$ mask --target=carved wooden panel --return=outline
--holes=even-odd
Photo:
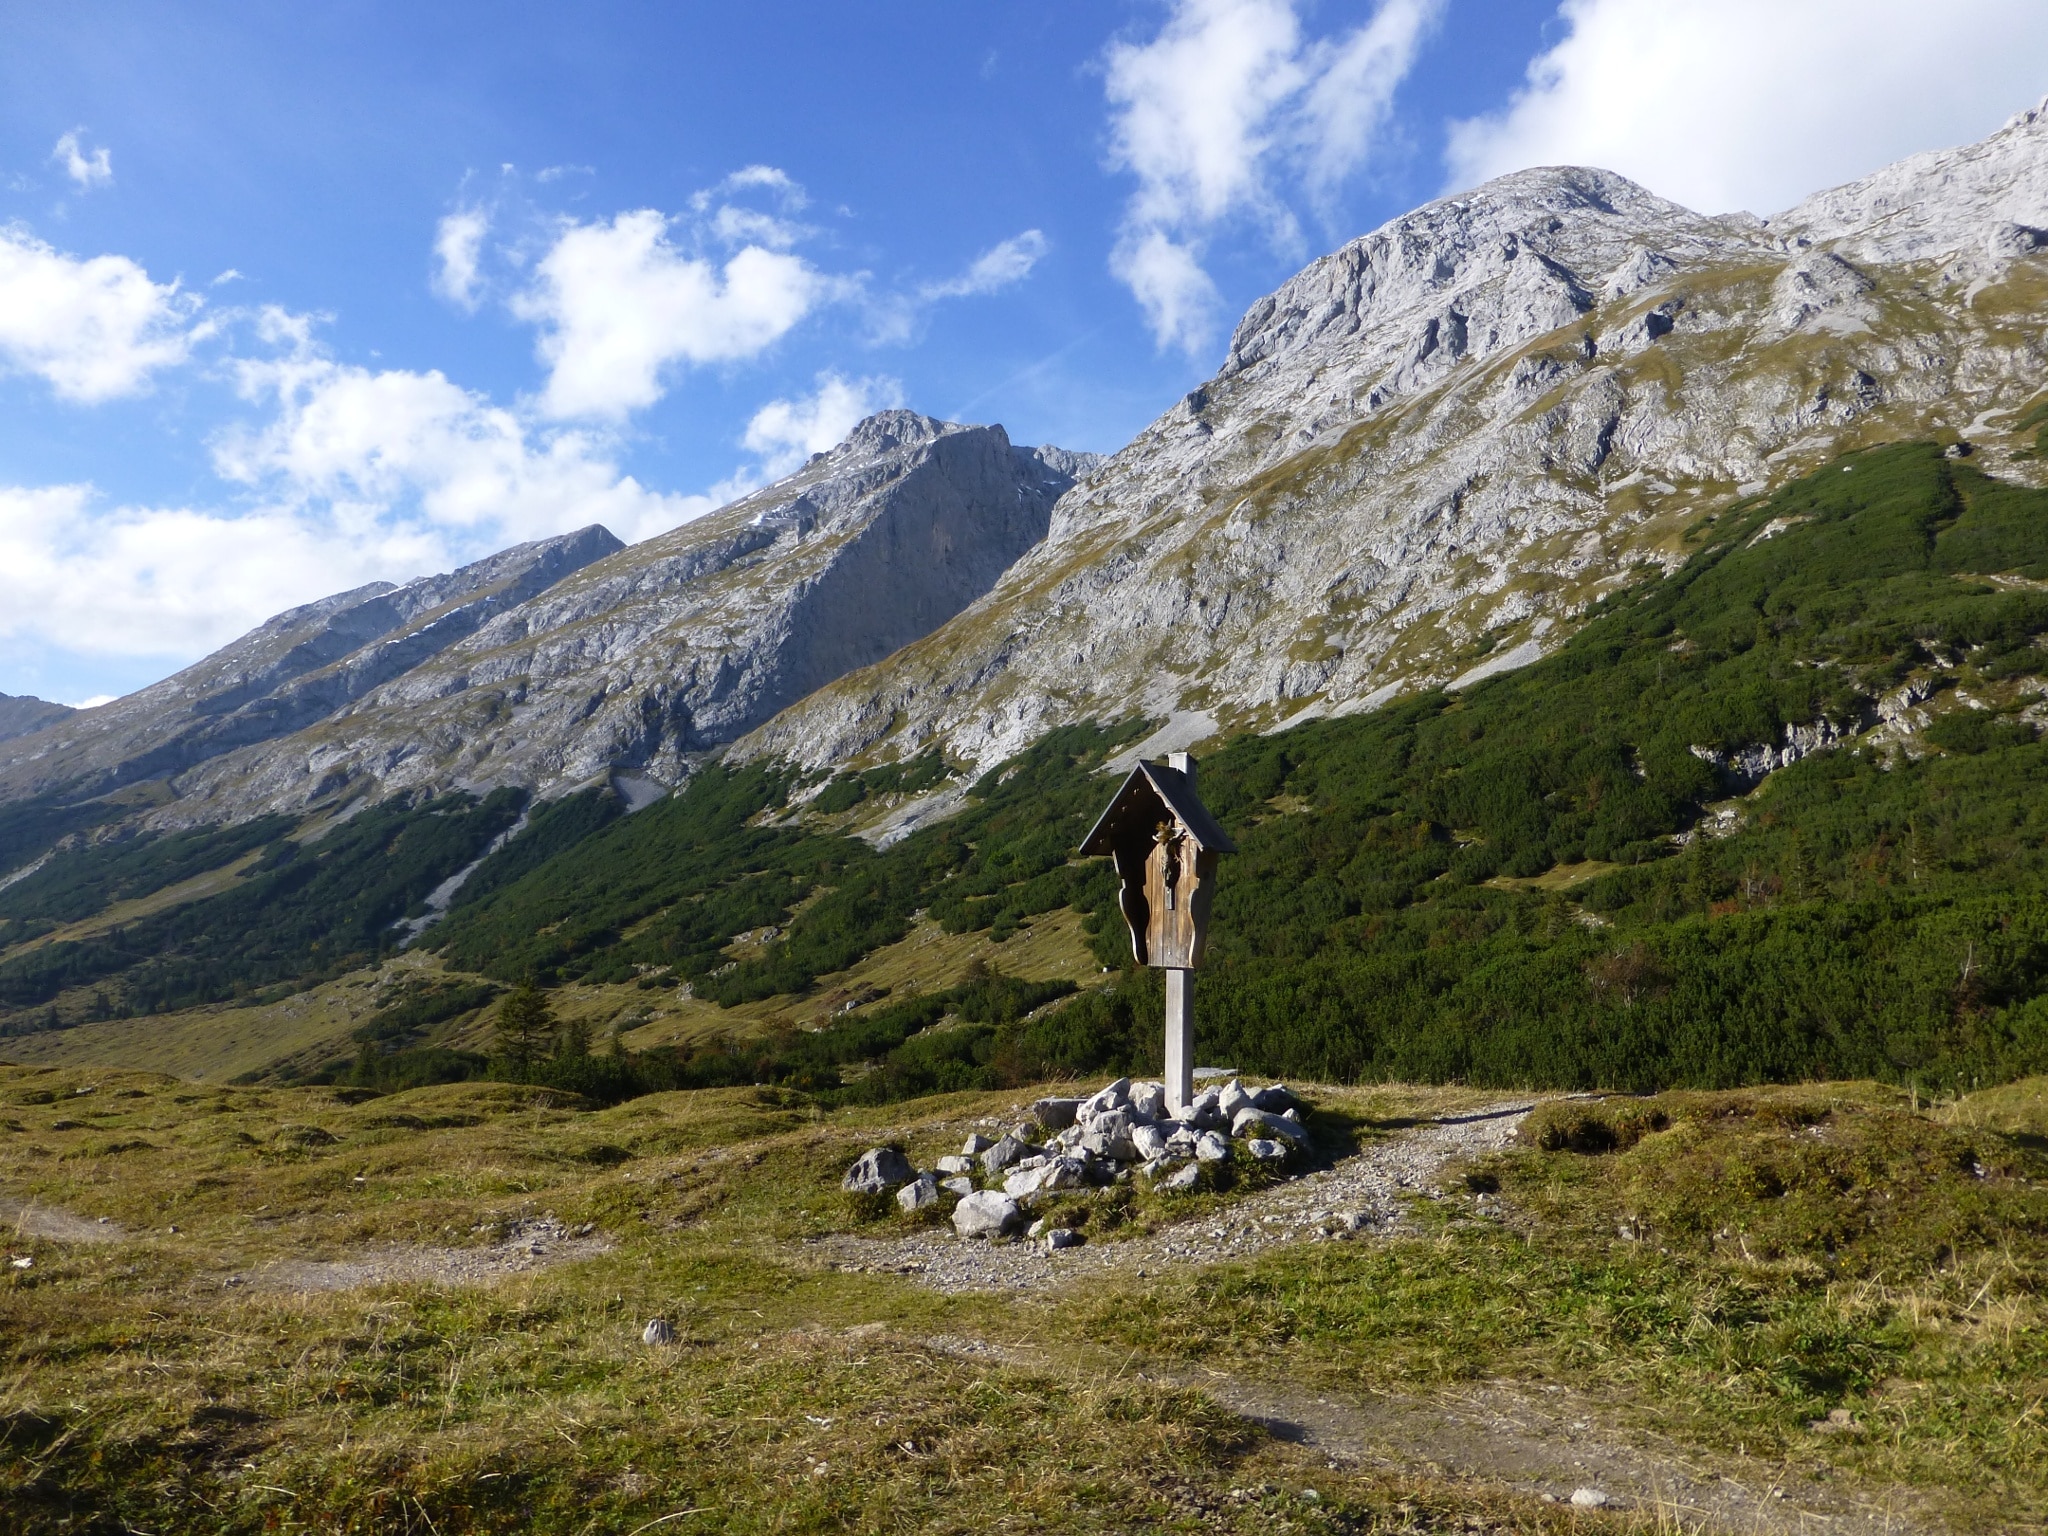
[[[1144,900],[1146,924],[1145,964],[1167,968],[1194,969],[1201,963],[1218,858],[1213,851],[1203,851],[1176,821],[1164,821],[1155,829],[1153,842],[1144,862]]]

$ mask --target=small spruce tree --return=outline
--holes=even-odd
[[[548,1052],[555,1039],[556,1023],[549,1000],[535,982],[529,977],[508,996],[500,1007],[496,1026],[498,1050],[517,1074],[523,1075]]]

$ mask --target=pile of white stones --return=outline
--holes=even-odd
[[[903,1210],[913,1212],[954,1196],[953,1225],[962,1238],[1004,1236],[1024,1225],[1026,1211],[1047,1194],[1126,1182],[1137,1172],[1156,1190],[1187,1191],[1198,1187],[1203,1165],[1229,1161],[1234,1138],[1254,1161],[1302,1171],[1311,1146],[1297,1097],[1282,1084],[1247,1090],[1237,1079],[1199,1094],[1180,1114],[1169,1113],[1163,1084],[1120,1079],[1085,1099],[1043,1098],[1032,1104],[1036,1125],[1021,1125],[996,1140],[971,1134],[958,1154],[940,1157],[932,1171],[918,1171],[898,1149],[880,1146],[862,1155],[843,1177],[843,1190],[874,1195],[894,1190]],[[1029,1232],[1054,1248],[1073,1246],[1080,1234],[1038,1223]]]

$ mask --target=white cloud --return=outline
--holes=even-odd
[[[959,277],[926,285],[919,291],[925,299],[935,299],[987,295],[1024,280],[1049,249],[1049,242],[1040,230],[1030,229],[1015,237],[1003,241],[978,256]]]
[[[113,175],[109,148],[100,147],[87,152],[82,143],[83,127],[66,133],[59,138],[50,158],[61,166],[79,190],[86,191],[111,183]]]
[[[810,455],[836,446],[859,421],[879,410],[902,405],[905,396],[900,381],[882,376],[849,380],[830,372],[818,374],[815,393],[796,400],[776,399],[761,407],[748,423],[743,445],[762,458],[765,474],[772,479],[797,468]]]
[[[72,652],[101,656],[160,656],[182,660],[216,647],[279,609],[401,570],[410,574],[433,568],[442,548],[415,529],[395,530],[385,537],[340,534],[284,510],[241,516],[177,508],[102,507],[90,486],[70,485],[36,489],[0,488],[0,638],[43,642]]]
[[[490,227],[489,215],[482,208],[462,208],[443,217],[436,226],[434,249],[437,265],[433,280],[435,291],[465,310],[476,309],[482,246]]]
[[[540,402],[550,416],[618,419],[661,398],[664,374],[676,365],[738,361],[765,351],[840,287],[798,255],[749,244],[718,265],[680,249],[669,240],[670,221],[654,210],[641,210],[592,224],[568,224],[538,265],[533,284],[514,300],[515,313],[543,327],[538,352],[551,371]]]
[[[105,255],[83,260],[58,252],[19,228],[0,228],[0,365],[42,377],[61,398],[89,404],[142,391],[155,371],[184,362],[198,332],[190,325],[200,301],[173,284],[154,283],[140,265],[123,256]]]
[[[1531,63],[1526,83],[1503,112],[1453,125],[1447,160],[1456,189],[1533,164],[1592,164],[1627,175],[1666,197],[1708,213],[1744,208],[1764,215],[1911,153],[1979,138],[2048,89],[2048,9],[2035,0],[1952,0],[1935,10],[1917,0],[1567,0],[1558,11],[1567,35]]]
[[[357,530],[413,524],[454,551],[468,554],[601,521],[629,542],[666,529],[710,508],[701,499],[654,493],[617,469],[601,440],[581,431],[536,431],[512,412],[454,384],[439,372],[370,371],[302,351],[281,362],[242,365],[244,393],[276,402],[277,417],[261,430],[224,434],[215,445],[215,467],[224,478],[258,488],[300,511]]]
[[[1305,42],[1297,12],[1300,0],[1176,0],[1166,26],[1150,42],[1113,44],[1107,55],[1107,93],[1112,106],[1112,162],[1138,179],[1110,265],[1140,300],[1159,345],[1198,351],[1213,332],[1217,293],[1201,266],[1204,236],[1227,221],[1248,218],[1284,248],[1299,242],[1297,222],[1287,195],[1297,184],[1319,202],[1366,160],[1393,98],[1443,0],[1381,0],[1371,20],[1339,38]]]

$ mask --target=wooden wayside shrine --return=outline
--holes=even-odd
[[[1120,882],[1119,899],[1137,962],[1166,970],[1165,1083],[1170,1109],[1183,1110],[1192,1099],[1193,1047],[1192,974],[1202,961],[1219,856],[1237,848],[1197,797],[1195,763],[1188,753],[1174,753],[1162,764],[1141,763],[1131,772],[1079,849],[1082,856],[1111,856]]]

